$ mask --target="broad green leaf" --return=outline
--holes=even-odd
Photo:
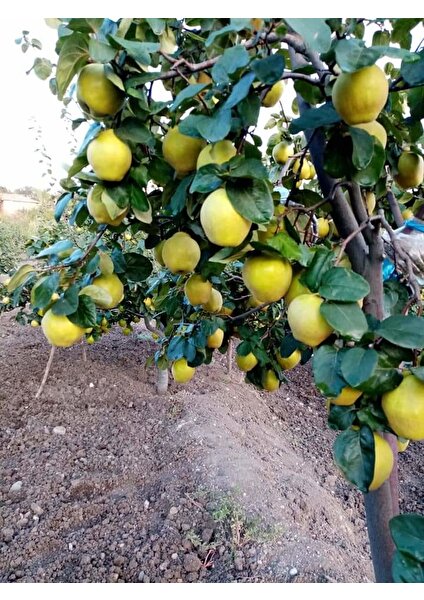
[[[288,130],[293,134],[298,133],[308,129],[315,129],[322,126],[325,126],[340,122],[341,118],[329,101],[327,103],[317,108],[311,108],[305,111],[299,118],[293,119]]]
[[[258,79],[263,83],[270,86],[280,80],[284,72],[285,62],[283,55],[279,54],[273,54],[263,59],[258,59],[251,63],[251,67]]]
[[[34,61],[33,68],[36,75],[42,80],[46,80],[51,75],[53,67],[51,62],[47,59],[37,57]]]
[[[351,38],[347,39],[338,40],[335,46],[336,61],[343,72],[352,73],[364,67],[373,65],[380,57],[380,52],[372,48],[367,48],[362,40]]]
[[[408,556],[398,551],[396,551],[393,556],[392,567],[393,583],[424,583],[424,563],[415,560]]]
[[[173,112],[185,101],[192,98],[197,95],[206,87],[209,85],[201,82],[201,84],[191,84],[186,87],[180,92],[176,96],[170,107],[170,111]]]
[[[409,49],[411,47],[412,39],[411,30],[415,27],[420,23],[421,19],[417,18],[399,18],[393,20],[392,24],[391,41],[396,43],[397,42],[400,44],[401,48]]]
[[[352,161],[354,166],[358,169],[364,169],[369,165],[373,157],[374,147],[374,138],[367,131],[354,127],[349,128],[352,139],[353,145]]]
[[[197,192],[204,193],[210,193],[218,188],[222,185],[222,181],[218,174],[219,171],[216,165],[211,164],[207,164],[196,171],[196,173],[191,185],[190,190],[191,193]]]
[[[48,256],[57,255],[74,247],[74,243],[70,240],[60,240],[51,246],[47,247],[34,257],[36,258],[40,258]]]
[[[101,192],[101,196],[102,202],[107,211],[108,214],[112,220],[116,219],[125,212],[127,206],[123,207],[119,206],[114,200],[109,193],[112,188],[108,188],[107,190]],[[122,201],[123,196],[121,196],[119,201],[123,202]],[[128,203],[129,198],[126,197]],[[113,192],[115,195],[115,188]],[[127,192],[130,190],[126,190],[126,194]]]
[[[79,298],[79,291],[76,285],[72,285],[66,290],[59,300],[58,300],[53,304],[51,309],[54,315],[69,315],[76,312],[78,308]]]
[[[333,445],[334,457],[336,465],[340,468],[347,480],[356,486],[363,492],[367,492],[373,478],[375,458],[374,440],[373,433],[369,427],[364,426],[359,430],[348,429],[339,434]]]
[[[58,99],[62,101],[66,91],[73,78],[80,70],[84,65],[88,63],[89,57],[88,44],[89,46],[89,38],[87,34],[83,34],[78,32],[75,32],[66,37],[61,48],[57,65],[56,76]]]
[[[233,74],[239,69],[245,67],[249,62],[249,55],[244,46],[238,44],[238,45],[227,48],[214,65],[211,70],[211,75],[214,81],[219,84],[227,84],[231,81],[229,75]]]
[[[309,49],[316,52],[321,53],[327,52],[330,48],[331,44],[331,30],[325,20],[326,19],[310,18],[301,19],[297,18],[286,18],[285,21],[292,29],[301,35]]]
[[[193,175],[189,175],[180,181],[175,191],[170,200],[169,207],[172,215],[174,216],[180,213],[184,208],[186,203],[188,190],[190,186],[193,179]]]
[[[59,222],[66,208],[69,203],[73,198],[73,194],[71,193],[64,193],[59,197],[55,205],[54,213],[54,217],[57,222]]]
[[[128,207],[131,201],[131,189],[129,184],[120,184],[119,185],[107,186],[102,192],[102,201],[105,205],[109,214],[113,219],[122,214],[123,210]]]
[[[363,186],[369,187],[376,184],[384,171],[384,166],[386,158],[385,148],[376,140],[372,138],[374,146],[372,158],[369,164],[364,168],[359,170],[353,175],[353,179],[358,183]]]
[[[93,38],[90,38],[89,43],[89,52],[90,56],[95,62],[100,63],[108,63],[113,60],[116,54],[116,49],[105,43],[99,41]]]
[[[152,265],[149,259],[141,254],[133,252],[123,254],[125,261],[126,265],[126,269],[125,274],[128,280],[135,282],[140,282],[145,281],[152,271]]]
[[[357,386],[360,389],[372,396],[377,396],[394,389],[398,386],[403,379],[399,369],[388,366],[386,366],[379,356],[379,361],[371,377]]]
[[[331,429],[336,430],[344,430],[349,429],[352,425],[356,417],[356,408],[354,405],[348,406],[342,406],[331,404],[330,405],[328,416],[328,424]]]
[[[60,278],[59,273],[53,273],[53,274],[40,278],[33,287],[31,291],[31,304],[35,307],[42,309],[49,305],[51,301],[52,294],[56,292],[59,286]]]
[[[150,54],[154,53],[159,51],[160,47],[159,43],[128,40],[115,35],[111,35],[107,37],[119,47],[124,49],[131,58],[144,65],[151,65],[151,59]]]
[[[136,167],[131,167],[130,172],[130,177],[136,184],[142,188],[146,187],[149,180],[149,173],[147,167],[144,165],[140,165]]]
[[[143,189],[136,184],[132,184],[130,187],[131,207],[134,212],[134,209],[140,212],[145,212],[149,210],[150,205],[148,201],[147,197]]]
[[[352,387],[356,387],[370,378],[373,374],[377,366],[378,360],[378,354],[374,349],[357,347],[347,349],[343,354],[341,362],[341,373],[348,384]]]
[[[141,210],[133,206],[132,209],[133,212],[138,221],[148,224],[152,223],[153,219],[152,208],[149,201],[147,199],[147,204],[148,206],[147,210]]]
[[[212,32],[208,37],[205,42],[205,47],[207,48],[214,44],[215,40],[219,37],[228,33],[236,32],[249,27],[250,19],[233,19],[230,24]]]
[[[403,554],[412,558],[424,564],[424,516],[417,514],[403,514],[392,518],[389,523],[390,531],[397,550]]]
[[[403,348],[420,349],[424,348],[424,318],[411,315],[393,315],[382,321],[376,331],[377,335]]]
[[[84,328],[93,327],[96,325],[96,308],[95,303],[93,298],[80,292],[79,297],[78,307],[76,311],[68,316],[68,319],[75,324],[79,326]]]
[[[239,102],[237,106],[237,110],[242,122],[243,127],[247,128],[251,126],[256,126],[258,120],[261,104],[259,96],[251,94]]]
[[[354,302],[360,300],[369,294],[370,290],[369,284],[363,277],[352,270],[340,267],[333,267],[323,274],[318,291],[320,295],[325,299],[340,302]]]
[[[419,86],[421,87],[414,88],[407,91],[407,98],[410,109],[412,120],[419,121],[424,118],[424,86]]]
[[[100,30],[104,19],[100,18],[72,18],[67,25],[70,30],[75,31],[86,33],[95,33]]]
[[[339,372],[341,356],[337,349],[332,346],[324,345],[319,347],[313,356],[312,365],[314,379],[314,383],[322,394],[332,397],[337,397],[346,385],[346,383],[340,375]]]
[[[149,25],[152,30],[156,35],[160,35],[161,34],[165,31],[166,25],[166,21],[165,19],[155,18],[146,18],[145,20]]]
[[[21,265],[11,278],[9,282],[6,287],[7,291],[11,293],[21,286],[25,284],[32,276],[36,271],[36,270],[33,266],[28,264],[23,264],[25,265]]]
[[[331,136],[324,150],[324,168],[328,175],[335,178],[342,178],[351,179],[354,169],[352,161],[353,146],[352,145],[352,137],[343,135],[340,131],[336,131]]]
[[[422,50],[416,54],[418,61],[414,62],[406,61],[404,60],[401,65],[400,74],[407,84],[412,86],[416,86],[424,83],[424,50]]]
[[[228,110],[234,107],[246,97],[249,93],[251,85],[254,81],[255,77],[254,73],[246,73],[233,87],[230,96],[226,100],[222,108],[224,110]]]
[[[295,350],[299,348],[300,343],[291,335],[286,335],[281,341],[279,350],[282,358],[286,358],[290,357]]]
[[[247,159],[240,157],[235,157],[231,162],[229,166],[230,177],[243,178],[251,178],[263,180],[267,179],[267,175],[268,175],[266,167],[263,164],[261,160],[251,158]]]
[[[97,304],[106,305],[112,303],[112,297],[107,290],[98,286],[94,285],[87,285],[80,290],[79,295],[89,297]]]
[[[197,123],[197,129],[202,137],[212,143],[219,141],[225,138],[231,129],[231,110],[220,109],[211,117],[204,116],[200,117]]]
[[[82,169],[88,165],[88,161],[87,157],[86,152],[83,152],[83,153],[77,156],[76,156],[74,160],[68,171],[68,177],[72,177],[78,174]]]
[[[268,223],[272,216],[274,208],[271,194],[267,185],[265,182],[257,179],[238,179],[234,182],[228,180],[225,185],[225,189],[232,204],[236,211],[247,219],[257,224],[264,223]]]
[[[300,245],[285,232],[280,232],[266,241],[266,245],[276,250],[285,258],[291,261],[296,261],[303,266],[307,265],[312,255],[312,254],[306,246]]]
[[[155,143],[154,137],[148,128],[144,125],[135,117],[127,117],[115,131],[118,136],[125,141],[130,141],[141,144],[146,145],[153,148]]]
[[[313,292],[317,292],[321,284],[322,278],[327,271],[333,267],[333,263],[335,256],[334,252],[324,247],[321,247],[316,250],[312,259],[306,271],[302,276],[301,282]]]
[[[422,381],[424,381],[424,366],[420,366],[422,367],[413,367],[409,369],[412,374],[417,378]]]
[[[334,330],[338,332],[342,336],[350,338],[354,340],[360,340],[364,334],[368,331],[368,324],[364,314],[357,303],[324,302],[320,308],[320,313]]]

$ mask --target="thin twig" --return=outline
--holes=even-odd
[[[275,303],[273,302],[265,302],[256,307],[253,308],[239,315],[234,316],[234,317],[230,315],[223,315],[225,319],[225,317],[232,321],[237,321],[242,319],[252,314],[261,310],[269,305]]]
[[[143,315],[144,324],[149,331],[156,334],[157,335],[161,338],[165,338],[165,334],[159,329],[153,325],[151,320],[150,319],[147,315]]]
[[[339,253],[335,262],[334,265],[336,268],[339,265],[347,246],[355,236],[369,226],[370,222],[375,221],[380,221],[380,215],[374,215],[364,221],[352,232],[344,239],[342,244],[341,244]]]
[[[81,266],[86,260],[88,256],[91,251],[97,244],[100,239],[106,231],[106,226],[101,226],[101,228],[95,237],[89,245],[81,258],[80,258],[74,263],[67,265],[60,264],[58,265],[52,265],[44,267],[38,270],[38,272],[43,273],[52,271],[61,270],[69,267],[74,268]]]
[[[44,373],[43,378],[35,396],[35,399],[38,399],[41,395],[46,384],[51,367],[53,360],[56,347],[55,346],[51,346],[50,354],[46,366]]]

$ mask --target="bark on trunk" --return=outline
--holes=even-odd
[[[168,390],[169,378],[169,374],[167,369],[162,370],[162,369],[157,368],[156,389],[158,394],[161,395],[165,394]]]

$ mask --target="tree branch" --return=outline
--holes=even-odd
[[[68,265],[58,264],[60,265],[53,265],[47,266],[37,270],[40,273],[55,271],[64,269],[69,267],[76,268],[82,265],[86,260],[92,249],[96,246],[98,242],[106,231],[106,226],[102,225],[96,236],[89,245],[83,255],[83,256],[73,263]]]

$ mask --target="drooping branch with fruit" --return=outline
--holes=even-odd
[[[57,200],[55,217],[87,229],[93,240],[83,249],[64,239],[37,252],[34,260],[10,275],[3,307],[21,307],[17,318],[40,326],[52,346],[68,347],[84,339],[93,344],[117,322],[129,334],[132,322],[145,318],[159,345],[154,360],[160,371],[171,369],[175,381],[184,385],[194,377],[196,369],[211,361],[215,351],[226,353],[231,339],[238,338],[236,361],[249,383],[272,393],[286,381],[286,371],[311,360],[316,387],[327,398],[328,426],[340,432],[334,444],[334,460],[346,478],[364,493],[376,580],[418,581],[424,571],[422,556],[409,538],[411,530],[423,529],[424,515],[397,515],[396,456],[412,440],[424,440],[424,326],[418,294],[424,281],[424,251],[400,250],[399,210],[409,218],[401,235],[424,230],[424,222],[410,217],[423,205],[423,50],[411,50],[411,29],[421,24],[419,19],[119,19],[61,19],[58,31],[58,63],[50,84],[60,100],[77,101],[84,117],[74,120],[90,127],[62,185],[65,191]],[[288,109],[283,80],[292,80],[296,96]],[[394,253],[385,258],[382,230],[389,231]],[[263,131],[257,125],[263,107],[274,109]],[[262,135],[268,129],[273,130],[264,150]]]

